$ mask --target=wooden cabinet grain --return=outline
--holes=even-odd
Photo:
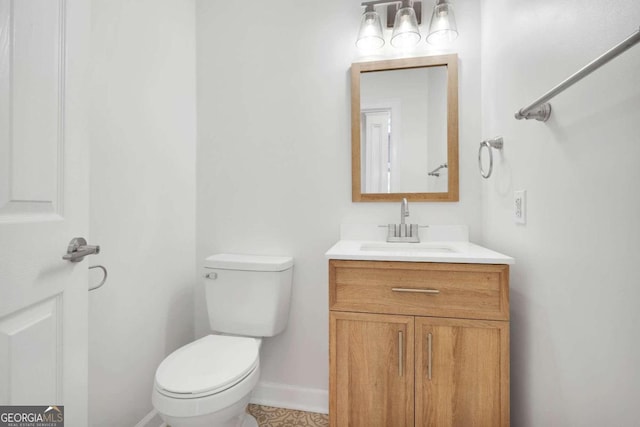
[[[508,265],[445,264],[366,261],[344,261],[330,260],[330,423],[331,427],[478,426],[509,426],[509,368]]]
[[[355,313],[347,313],[333,312],[331,316],[331,347],[335,352],[332,358],[336,376],[339,380],[332,383],[332,391],[335,420],[336,425],[359,427],[385,427],[389,426],[406,427],[414,425],[414,364],[413,353],[414,317]]]
[[[509,426],[509,381],[508,322],[415,317],[415,355],[416,359],[415,382],[415,425],[432,427],[451,426]]]

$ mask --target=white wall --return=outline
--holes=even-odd
[[[230,2],[219,0],[197,0],[198,144],[197,260],[221,251],[227,252],[292,255],[295,259],[294,283],[289,327],[281,336],[265,340],[262,350],[262,381],[319,391],[308,396],[321,396],[328,386],[328,289],[327,262],[322,254],[338,239],[340,223],[386,223],[399,221],[400,203],[351,203],[349,66],[360,58],[356,52],[355,40],[362,11],[357,1],[330,0],[306,4],[292,0],[276,0],[268,2]],[[480,239],[481,184],[478,178],[475,155],[480,136],[480,52],[479,1],[461,0],[456,3],[459,26],[465,29],[456,46],[460,59],[460,125],[461,201],[457,203],[433,203],[411,204],[411,220],[424,224],[469,224],[473,240]],[[202,288],[200,284],[196,289],[196,336],[209,333]],[[423,40],[416,55],[434,53]],[[293,389],[291,396],[304,400],[307,395],[299,389]],[[326,396],[321,403],[326,409]]]
[[[91,242],[102,245],[102,253],[88,262],[104,264],[109,269],[109,278],[104,287],[90,294],[89,414],[91,426],[133,426],[152,409],[150,400],[154,373],[161,360],[172,350],[193,339],[192,319],[195,247],[195,16],[193,0],[92,0],[93,83],[91,118]],[[99,280],[98,274],[92,275],[93,281]]]
[[[511,322],[512,425],[521,427],[554,426],[636,426],[640,417],[640,343],[638,339],[640,288],[640,192],[637,187],[640,180],[640,47],[637,46],[552,100],[553,114],[548,123],[516,121],[512,114],[639,28],[640,4],[634,0],[610,2],[545,0],[533,2],[495,0],[482,2],[483,137],[502,135],[505,141],[504,156],[493,178],[483,185],[485,245],[513,256],[518,260],[511,273]],[[515,225],[512,219],[513,190],[527,189],[528,217],[526,226]]]

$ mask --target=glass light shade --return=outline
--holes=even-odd
[[[417,45],[421,38],[415,12],[412,7],[402,7],[397,11],[391,39],[391,45],[397,48],[408,48]]]
[[[449,43],[453,41],[457,38],[458,34],[455,18],[452,5],[446,0],[438,0],[437,4],[434,7],[429,27],[429,33],[426,40],[429,44],[437,45],[441,45]]]
[[[383,37],[382,28],[380,17],[376,11],[370,11],[363,14],[356,44],[359,49],[368,50],[378,49],[382,47],[385,42]]]

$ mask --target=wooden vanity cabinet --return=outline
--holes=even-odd
[[[478,426],[509,426],[509,346],[508,265],[460,264],[331,260],[329,264],[330,280],[330,383],[329,415],[331,427]]]

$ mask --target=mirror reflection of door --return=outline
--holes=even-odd
[[[363,193],[404,193],[447,192],[447,168],[440,169],[438,174],[428,174],[447,162],[447,66],[442,66],[412,68],[366,72],[361,74],[361,153],[362,159],[361,184]],[[388,133],[384,132],[385,116],[388,123]]]
[[[362,182],[364,192],[383,193],[388,193],[391,189],[391,119],[392,115],[391,108],[384,109],[362,109],[362,134],[364,139],[361,153],[362,155],[362,169],[363,177]]]

